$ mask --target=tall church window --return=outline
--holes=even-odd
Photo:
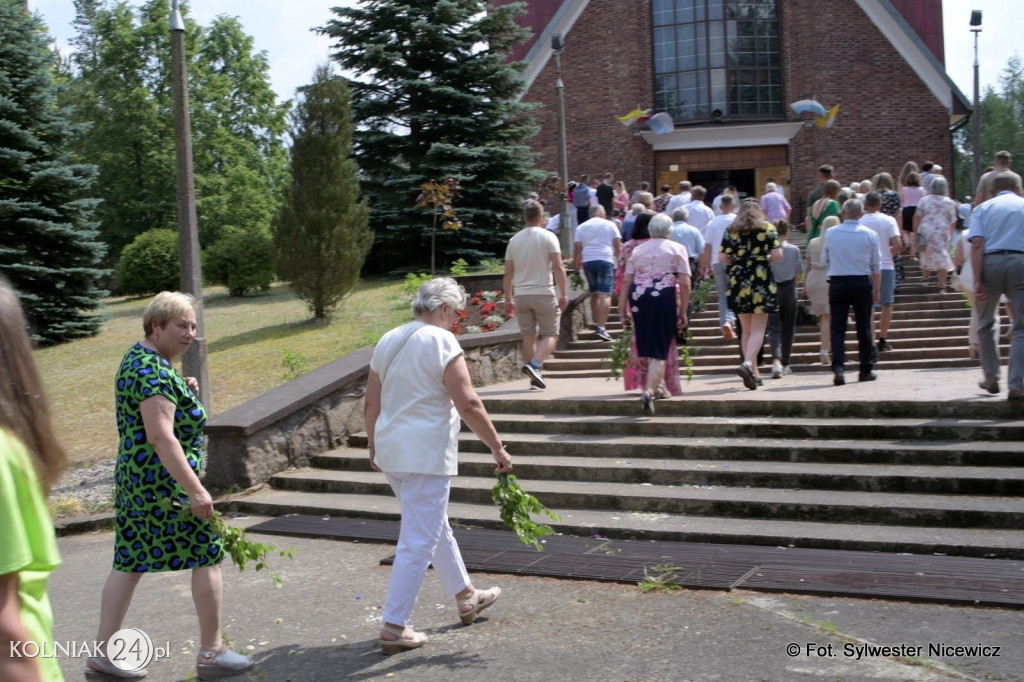
[[[778,0],[652,0],[655,89],[655,107],[657,111],[668,111],[677,121],[709,119],[722,117],[763,119],[783,117]]]

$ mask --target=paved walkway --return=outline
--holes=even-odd
[[[296,559],[273,562],[285,584],[275,590],[265,574],[225,567],[224,629],[237,649],[249,650],[259,664],[254,673],[231,678],[240,682],[328,682],[393,679],[426,682],[666,681],[747,680],[1024,680],[1024,654],[1020,649],[1021,611],[1011,610],[735,592],[689,591],[644,593],[629,585],[525,577],[474,575],[477,586],[501,585],[502,600],[469,628],[457,624],[453,601],[444,595],[434,574],[427,576],[414,617],[416,626],[432,638],[421,650],[384,658],[376,647],[380,611],[391,570],[378,562],[393,553],[393,546],[259,535],[261,540],[295,547]],[[144,630],[158,647],[167,647],[169,656],[150,665],[148,681],[181,682],[192,679],[198,634],[186,574],[159,574],[143,578],[124,625]],[[110,565],[113,535],[104,531],[60,538],[65,564],[53,576],[50,589],[56,620],[57,641],[90,641],[95,635],[100,591]],[[59,656],[67,680],[81,680],[84,660]],[[902,651],[864,648],[868,645],[902,647]]]
[[[979,368],[892,370],[878,370],[878,380],[859,384],[856,372],[847,373],[847,385],[838,387],[832,385],[832,372],[823,366],[820,372],[801,372],[775,380],[770,378],[770,372],[762,372],[764,386],[753,392],[745,388],[740,377],[734,374],[714,374],[696,375],[688,382],[682,378],[683,395],[672,399],[676,401],[699,400],[727,401],[732,400],[797,401],[976,401],[1006,404],[1006,381],[1001,382],[1002,393],[997,396],[982,390],[977,385],[982,376]],[[637,400],[640,391],[626,392],[621,379],[615,380],[600,378],[547,379],[547,390],[531,389],[525,376],[520,380],[484,387],[478,391],[482,398],[504,398],[550,400],[596,399],[619,400]]]

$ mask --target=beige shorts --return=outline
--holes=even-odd
[[[555,336],[559,335],[560,312],[555,295],[539,294],[537,295],[518,295],[514,296],[517,317],[520,327],[522,336]]]

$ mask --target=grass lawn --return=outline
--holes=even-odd
[[[299,373],[310,370],[357,349],[373,346],[384,332],[411,319],[409,298],[403,295],[401,282],[364,281],[328,321],[312,321],[305,304],[295,298],[284,284],[275,284],[268,294],[231,299],[222,286],[205,289],[204,323],[210,364],[212,415],[220,414],[280,384]],[[82,466],[115,457],[117,450],[117,433],[114,415],[113,382],[121,358],[131,345],[143,338],[141,315],[150,298],[140,299],[113,299],[103,310],[110,316],[99,335],[35,352],[52,408],[55,428],[68,453],[71,466]],[[286,354],[292,354],[291,369],[282,363]]]

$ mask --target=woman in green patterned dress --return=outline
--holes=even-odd
[[[115,472],[116,537],[113,567],[103,590],[97,641],[107,641],[121,626],[140,578],[144,573],[191,569],[192,594],[200,625],[200,651],[197,661],[198,676],[201,681],[238,673],[253,667],[252,660],[223,646],[220,630],[222,579],[220,564],[224,556],[222,541],[209,524],[214,514],[213,499],[199,480],[206,413],[194,392],[199,389],[194,377],[182,378],[171,363],[184,354],[196,336],[196,316],[191,295],[163,291],[152,300],[143,315],[144,339],[131,347],[123,358],[115,383],[116,415],[120,442]],[[145,675],[145,670],[122,670],[105,658],[91,657],[87,668],[115,677],[136,679]]]

